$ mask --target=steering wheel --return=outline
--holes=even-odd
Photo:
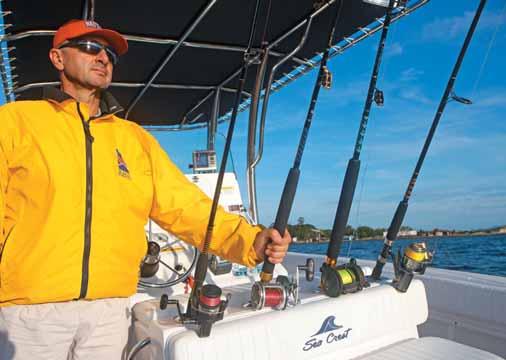
[[[149,288],[163,288],[170,287],[187,279],[190,275],[197,262],[198,254],[198,250],[194,247],[180,240],[175,237],[162,232],[151,233],[151,240],[148,244],[148,254],[145,259],[145,263],[151,262],[161,265],[156,267],[156,272],[153,276],[145,277],[141,277],[139,281],[139,285]],[[155,252],[159,251],[159,255],[149,255],[153,248]]]

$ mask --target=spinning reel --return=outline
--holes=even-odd
[[[295,306],[300,302],[299,291],[299,271],[304,271],[307,282],[314,280],[314,274],[315,264],[313,259],[308,258],[305,265],[301,265],[297,266],[295,278],[293,276],[291,282],[287,276],[279,275],[274,283],[271,282],[265,283],[261,281],[255,282],[251,291],[251,298],[248,305],[255,310],[259,310],[265,307],[270,307],[276,310],[284,310],[288,305]]]
[[[326,295],[330,297],[337,297],[342,294],[358,292],[369,285],[365,278],[363,270],[356,264],[356,260],[352,258],[349,263],[337,266],[326,263],[324,263],[320,269],[322,273],[321,282],[321,288]]]
[[[419,243],[413,243],[406,247],[404,249],[402,256],[401,255],[401,251],[400,249],[395,257],[392,254],[395,274],[395,278],[392,284],[398,291],[403,292],[407,291],[415,273],[424,274],[427,267],[432,261],[434,255],[428,251],[425,242],[421,242]]]
[[[190,324],[197,325],[197,335],[200,337],[208,337],[211,331],[212,325],[216,322],[223,319],[223,316],[231,296],[229,294],[222,300],[222,290],[217,286],[213,284],[206,284],[201,288],[200,293],[195,295],[198,296],[197,307],[192,307],[195,302],[191,302],[192,306],[187,313],[183,313],[178,300],[169,299],[167,295],[163,294],[160,301],[160,309],[165,310],[168,305],[176,305],[180,322],[188,325]]]

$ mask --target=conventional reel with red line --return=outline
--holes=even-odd
[[[308,258],[305,265],[299,265],[296,269],[296,274],[290,282],[289,277],[282,275],[278,275],[275,282],[265,282],[259,281],[255,282],[252,288],[250,302],[246,305],[255,310],[260,310],[266,307],[272,308],[276,310],[283,310],[290,306],[295,306],[300,302],[299,291],[299,271],[304,271],[306,280],[311,282],[314,278],[315,263],[313,259]]]

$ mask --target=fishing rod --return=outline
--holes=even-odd
[[[254,282],[251,293],[250,304],[253,309],[258,310],[265,306],[269,306],[281,310],[285,309],[291,298],[294,304],[299,303],[298,288],[299,270],[305,271],[307,281],[312,281],[314,277],[314,259],[307,259],[306,265],[297,266],[296,270],[297,272],[295,278],[291,281],[285,276],[278,276],[275,283],[265,282]],[[266,116],[272,84],[276,73],[279,68],[296,54],[304,45],[308,36],[309,31],[312,25],[313,15],[309,15],[307,19],[304,32],[297,46],[293,49],[274,65],[271,70],[265,87],[264,98],[262,109],[260,131],[260,140],[259,151],[255,161],[251,164],[250,169],[253,169],[262,156],[263,142],[263,134]]]
[[[467,34],[452,72],[434,118],[420,155],[407,187],[404,197],[399,203],[391,222],[385,239],[384,244],[372,273],[373,279],[380,279],[382,270],[387,260],[391,253],[393,243],[396,239],[408,208],[408,204],[426,155],[442,115],[448,102],[452,100],[465,104],[470,104],[472,101],[456,96],[453,92],[453,87],[462,63],[484,8],[487,0],[481,0]],[[412,271],[408,281],[401,280],[397,286],[402,290],[407,288],[412,277]],[[413,258],[413,256],[408,256],[408,258]]]
[[[366,284],[362,270],[355,263],[343,266],[342,268],[336,266],[349,216],[358,177],[360,166],[360,157],[370,111],[374,97],[382,97],[376,86],[378,75],[387,36],[392,17],[392,13],[396,0],[390,0],[388,6],[380,39],[364,108],[355,145],[353,155],[348,163],[336,214],[327,251],[327,258],[321,269],[322,273],[321,282],[322,290],[329,296],[334,297],[338,296],[342,293],[361,290]]]
[[[253,18],[250,27],[248,44],[244,54],[244,62],[239,77],[238,87],[235,96],[234,105],[229,126],[216,185],[203,247],[199,255],[196,266],[194,284],[188,302],[185,315],[180,311],[179,303],[175,300],[168,300],[167,296],[162,297],[160,305],[163,308],[170,304],[176,304],[180,318],[183,323],[192,323],[197,325],[197,335],[200,337],[209,337],[213,323],[223,318],[223,314],[230,298],[228,296],[226,300],[221,300],[222,291],[217,285],[211,284],[203,285],[208,267],[208,252],[213,232],[215,219],[228,158],[239,106],[244,88],[247,73],[247,69],[251,62],[253,42],[259,17],[258,14],[261,0],[256,0]]]
[[[327,63],[334,38],[335,30],[339,21],[343,4],[342,0],[336,6],[336,10],[329,33],[327,45],[323,55],[308,111],[300,138],[293,166],[288,173],[278,208],[275,220],[274,227],[282,237],[284,235],[293,203],[300,174],[300,165],[309,130],[311,125],[321,86],[330,86],[330,74],[327,68]],[[279,298],[286,298],[283,294],[283,288],[287,286],[287,279],[282,281],[281,286],[277,287],[273,284],[275,289],[270,287],[269,284],[273,277],[274,264],[269,261],[266,254],[263,266],[260,276],[260,282],[255,283],[252,290],[252,303],[253,307],[260,308],[265,304],[265,299],[270,299],[275,298],[266,304],[272,306],[279,302],[284,303]]]

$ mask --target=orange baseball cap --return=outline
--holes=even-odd
[[[125,38],[119,33],[113,30],[100,28],[102,27],[94,21],[86,20],[76,20],[71,20],[61,26],[60,27],[55,34],[53,40],[53,47],[57,48],[62,45],[65,41],[87,35],[95,35],[105,39],[116,51],[118,55],[122,55],[126,53],[128,49],[128,44]]]

